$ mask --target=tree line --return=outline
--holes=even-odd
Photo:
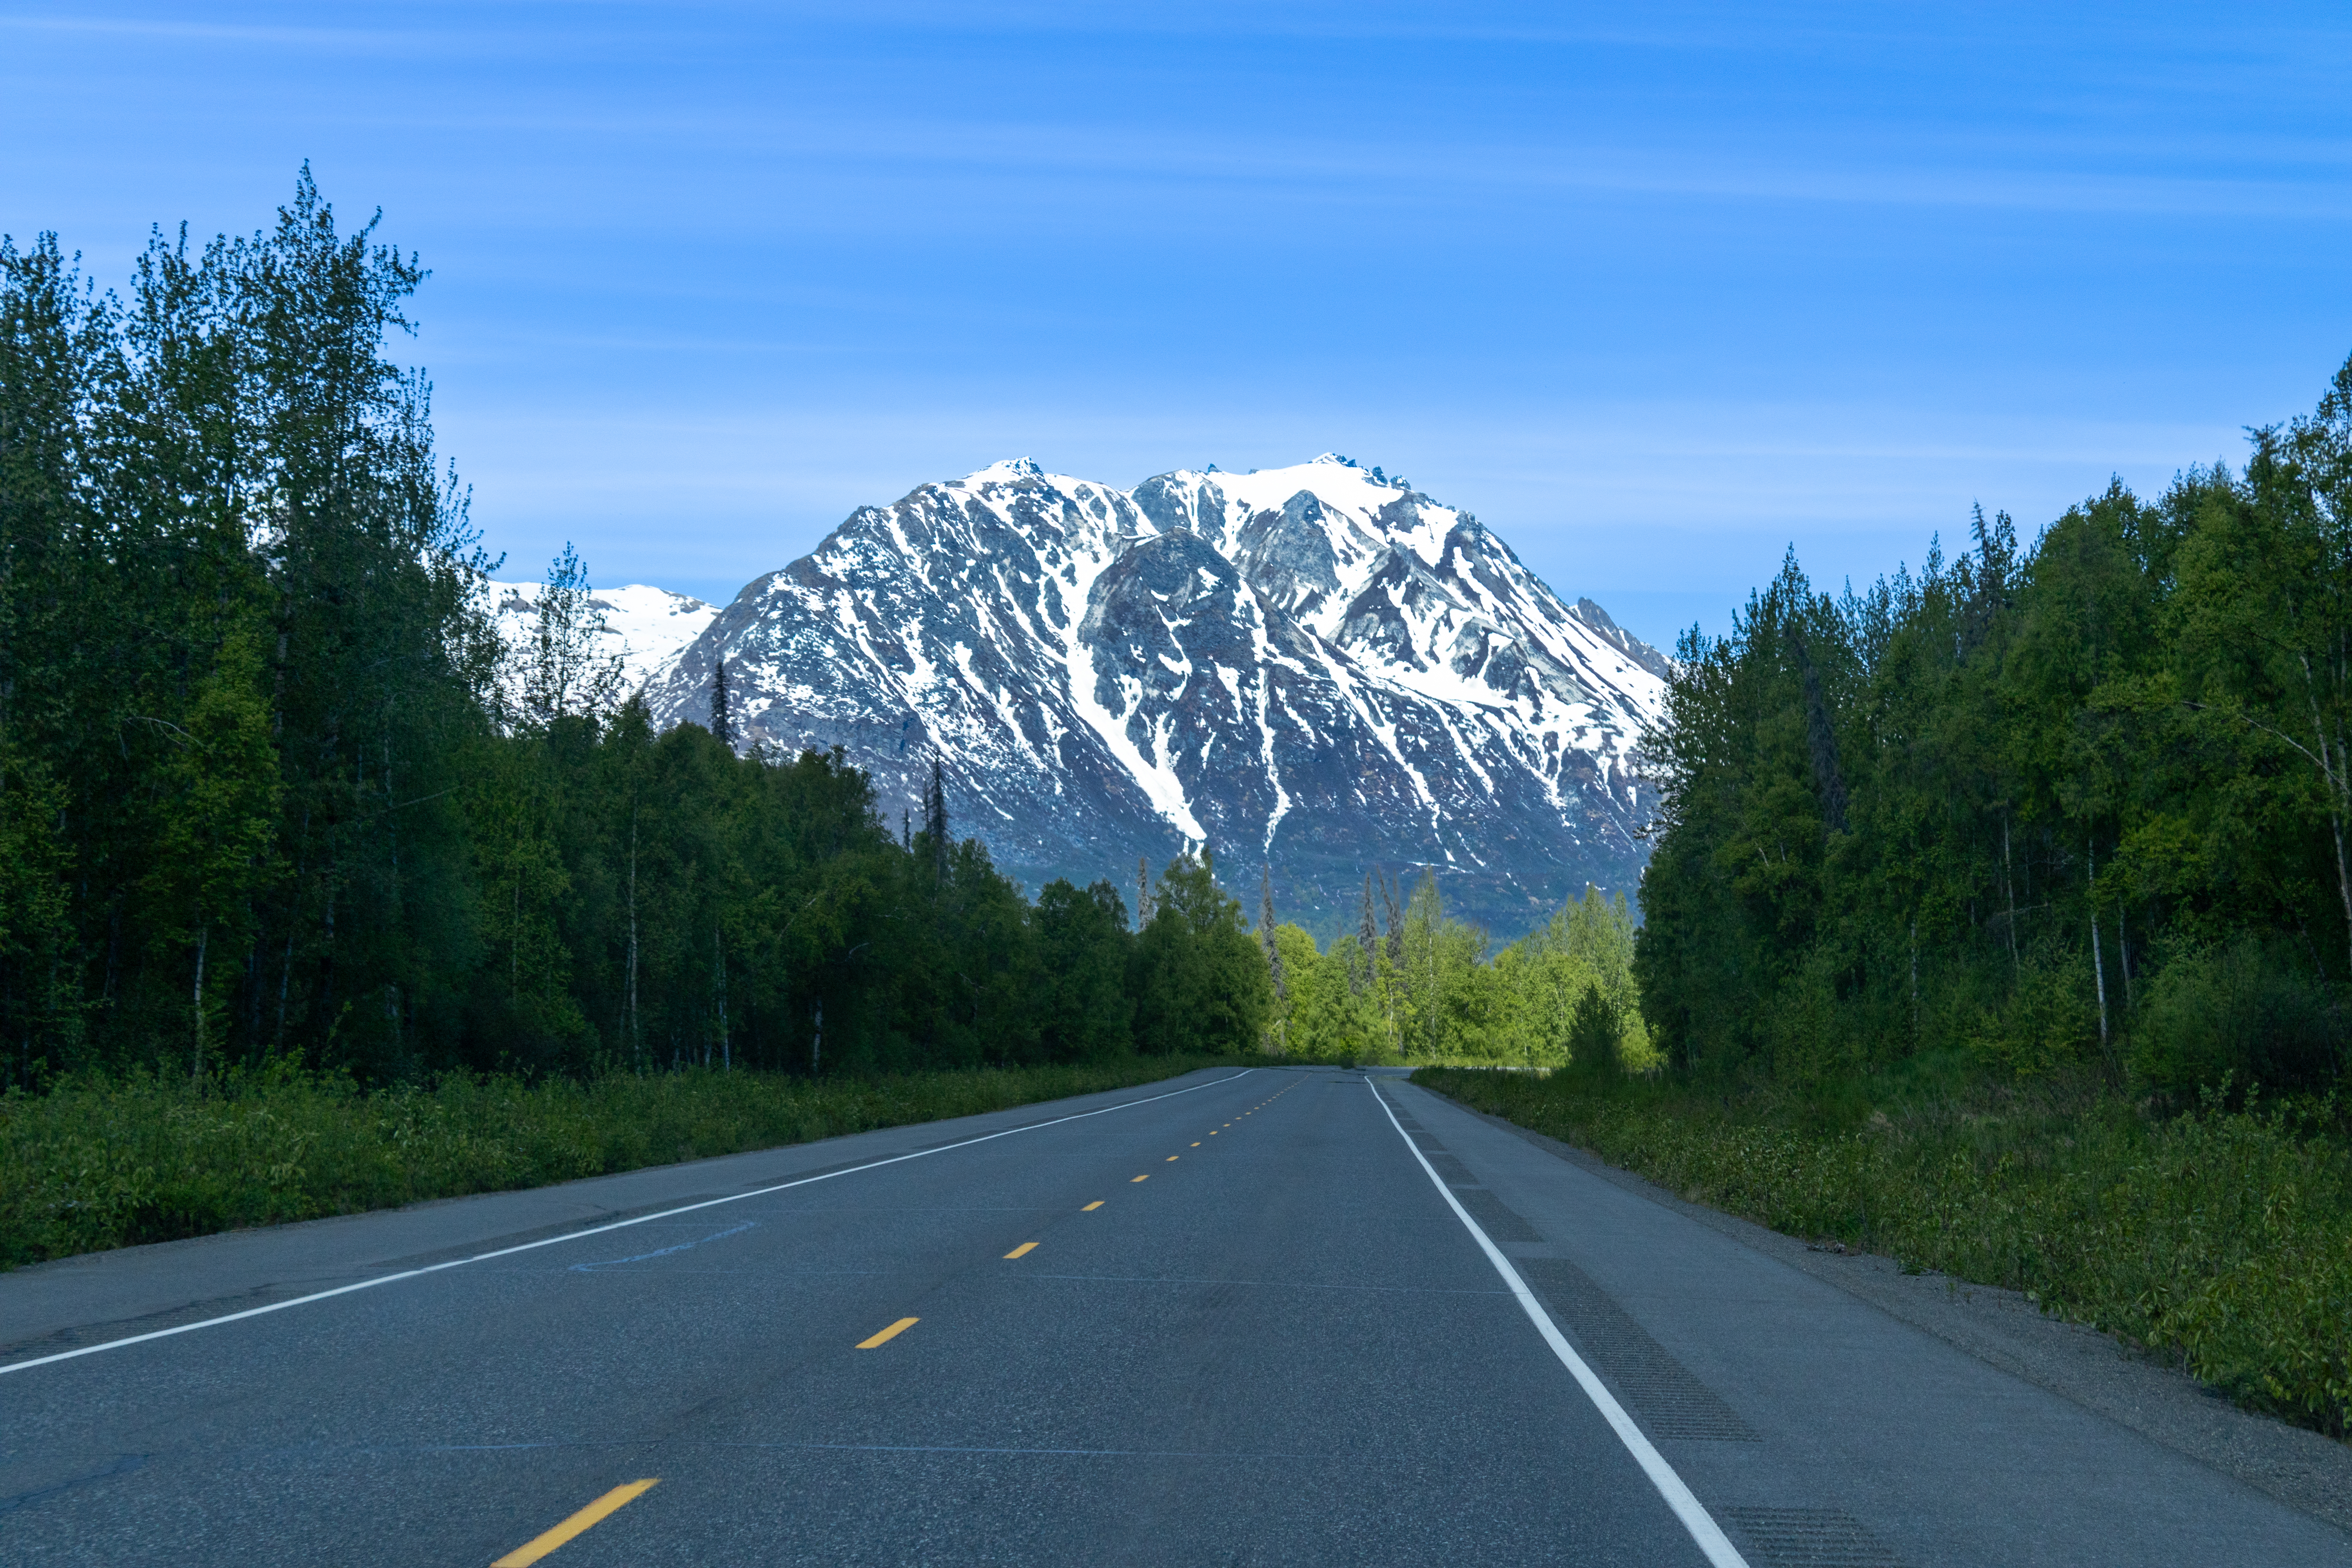
[[[306,170],[273,230],[205,243],[156,234],[121,295],[99,291],[50,235],[0,254],[0,1083],[34,1089],[66,1072],[152,1067],[203,1077],[226,1064],[285,1058],[382,1083],[448,1069],[583,1073],[707,1063],[821,1073],[1255,1047],[1272,1005],[1270,974],[1244,913],[1202,856],[1171,863],[1131,914],[1115,885],[1053,883],[1030,901],[972,840],[953,838],[941,787],[894,833],[866,778],[835,754],[747,755],[701,725],[656,734],[598,644],[584,567],[570,551],[551,568],[534,635],[505,647],[488,612],[488,559],[468,518],[467,491],[434,448],[429,382],[387,355],[425,269],[365,227],[342,233]]]
[[[1277,994],[1266,1037],[1268,1049],[1313,1060],[1420,1060],[1540,1068],[1609,1064],[1637,1072],[1657,1065],[1632,973],[1636,925],[1622,891],[1609,900],[1593,887],[1522,939],[1496,950],[1486,931],[1446,914],[1434,873],[1425,868],[1408,896],[1398,882],[1378,872],[1366,875],[1356,931],[1339,933],[1325,949],[1297,924],[1276,923],[1270,891],[1262,887],[1259,931]]]
[[[1645,742],[1664,794],[1633,969],[1654,1038],[1683,1069],[1811,1080],[1946,1050],[2007,1075],[2084,1067],[2177,1104],[2224,1084],[2296,1091],[2336,1082],[2348,1063],[2343,1001],[2352,974],[2352,362],[2309,415],[2253,431],[2242,467],[2192,467],[2153,500],[2114,482],[2023,543],[2007,514],[1976,518],[1969,549],[1835,596],[1814,590],[1791,553],[1775,582],[1753,594],[1728,636],[1680,640],[1662,727]]]

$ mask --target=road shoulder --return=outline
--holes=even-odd
[[[1736,1216],[1687,1201],[1636,1173],[1615,1166],[1583,1150],[1441,1095],[1440,1099],[1622,1189],[1677,1213],[1873,1305],[1998,1369],[2031,1383],[2336,1527],[2352,1531],[2352,1447],[2237,1407],[2198,1381],[2146,1357],[2097,1330],[2048,1317],[2019,1292],[1967,1283],[1935,1272],[1907,1275],[1889,1258],[1822,1249]]]

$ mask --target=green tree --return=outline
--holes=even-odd
[[[1034,917],[1043,984],[1044,1016],[1038,1031],[1045,1058],[1063,1061],[1098,1059],[1125,1054],[1132,1048],[1132,1005],[1126,991],[1130,939],[1125,908],[1114,885],[1102,879],[1081,890],[1065,879],[1055,879],[1039,891]]]
[[[1272,981],[1264,952],[1252,934],[1240,902],[1216,884],[1210,857],[1181,855],[1163,869],[1153,896],[1154,915],[1137,940],[1133,989],[1138,998],[1139,1048],[1154,1053],[1187,1051],[1234,1052],[1256,1049],[1273,1006]]]
[[[205,1077],[207,1041],[219,1037],[226,1000],[216,973],[211,997],[206,994],[206,963],[215,948],[231,954],[245,952],[254,924],[253,900],[269,879],[282,788],[278,756],[268,739],[267,705],[257,687],[261,660],[247,634],[239,630],[221,648],[216,664],[197,686],[177,751],[163,773],[161,850],[149,877],[147,893],[171,917],[162,928],[184,952],[192,950],[190,1075]]]

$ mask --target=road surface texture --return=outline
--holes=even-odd
[[[2352,1564],[2345,1531],[1703,1220],[1401,1080],[1326,1069],[1215,1070],[1139,1089],[544,1189],[74,1259],[0,1277],[0,1563],[266,1564],[1279,1563],[1934,1564]]]

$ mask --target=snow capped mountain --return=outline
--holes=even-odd
[[[594,591],[590,603],[603,613],[606,643],[602,654],[622,658],[625,684],[631,691],[641,688],[651,673],[672,663],[699,637],[719,612],[706,602],[656,587],[636,584]],[[532,635],[542,583],[490,583],[491,609],[499,636],[511,646],[520,646]]]
[[[1629,750],[1661,702],[1665,662],[1586,599],[1566,606],[1477,521],[1341,457],[1246,474],[1179,470],[1127,491],[1012,460],[855,512],[811,554],[750,584],[645,685],[656,723],[708,721],[712,663],[726,658],[740,743],[843,749],[872,774],[884,808],[917,800],[935,751],[944,761],[957,831],[980,836],[1002,867],[1026,880],[1112,879],[1129,888],[1137,855],[1160,864],[1188,842],[1213,849],[1237,885],[1260,860],[1272,865],[1282,910],[1328,931],[1353,913],[1365,869],[1436,866],[1454,908],[1513,934],[1585,885],[1631,886],[1644,855],[1633,834],[1650,805]]]

